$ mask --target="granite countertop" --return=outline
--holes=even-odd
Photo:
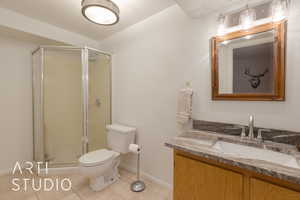
[[[300,132],[299,132],[284,130],[273,129],[264,127],[265,128],[259,127],[255,127],[254,130],[254,134],[256,138],[257,136],[258,130],[261,129],[269,129],[270,132],[263,132],[262,136],[264,140],[273,142],[278,143],[288,144],[296,146],[300,145]],[[241,124],[234,124],[217,122],[198,120],[193,120],[193,129],[197,130],[214,132],[216,133],[220,133],[226,135],[240,136],[241,134],[241,129],[237,126],[241,126]],[[244,125],[243,125],[246,129],[247,134],[249,131],[248,127]]]
[[[230,154],[225,154],[216,150],[210,147],[217,141],[224,141],[232,143],[239,144],[256,147],[279,152],[292,155],[296,158],[300,159],[300,153],[294,145],[279,143],[268,141],[260,143],[253,141],[248,141],[243,139],[239,136],[230,135],[207,131],[191,130],[176,137],[165,143],[165,145],[171,148],[189,153],[193,155],[202,157],[222,163],[248,170],[254,171],[254,172],[265,175],[280,179],[281,180],[288,181],[296,184],[300,184],[300,169],[293,168],[261,160],[247,159],[239,157],[239,158],[231,156]],[[197,143],[197,139],[199,141],[211,141],[206,143]]]

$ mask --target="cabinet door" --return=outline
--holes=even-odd
[[[174,200],[243,200],[243,176],[240,174],[214,166],[195,160],[179,155],[175,155],[174,180]]]
[[[286,188],[271,184],[271,183],[266,182],[256,179],[252,178],[251,181],[251,189],[250,187],[251,200],[300,200],[300,193]]]

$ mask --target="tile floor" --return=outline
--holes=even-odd
[[[31,186],[25,191],[20,191],[16,192],[11,190],[13,188],[17,188],[11,183],[13,178],[19,178],[15,174],[14,176],[10,175],[0,176],[0,200],[171,200],[171,193],[168,189],[153,182],[149,180],[144,180],[147,187],[145,191],[140,193],[135,193],[130,191],[130,184],[134,179],[135,175],[125,170],[120,170],[121,178],[118,182],[111,185],[105,189],[99,192],[95,192],[90,189],[88,185],[88,179],[78,174],[65,175],[42,177],[45,178],[50,178],[55,180],[55,178],[59,178],[60,180],[67,177],[71,179],[72,183],[72,187],[71,191],[66,192],[62,190],[54,191],[39,191],[37,192],[33,190]],[[34,179],[39,186],[40,177],[34,176],[29,174],[25,175],[19,175],[22,179],[25,178]],[[24,183],[21,187],[24,188]]]

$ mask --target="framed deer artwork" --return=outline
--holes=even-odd
[[[212,80],[212,100],[233,100],[256,101],[285,101],[285,66],[286,32],[286,21],[282,21],[278,23],[271,23],[257,26],[246,31],[241,31],[233,32],[223,36],[213,37],[211,40],[211,58]]]

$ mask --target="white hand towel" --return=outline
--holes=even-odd
[[[187,123],[191,118],[192,116],[192,101],[193,91],[191,88],[187,88],[179,91],[178,100],[178,104],[176,118],[178,123],[183,124]]]

